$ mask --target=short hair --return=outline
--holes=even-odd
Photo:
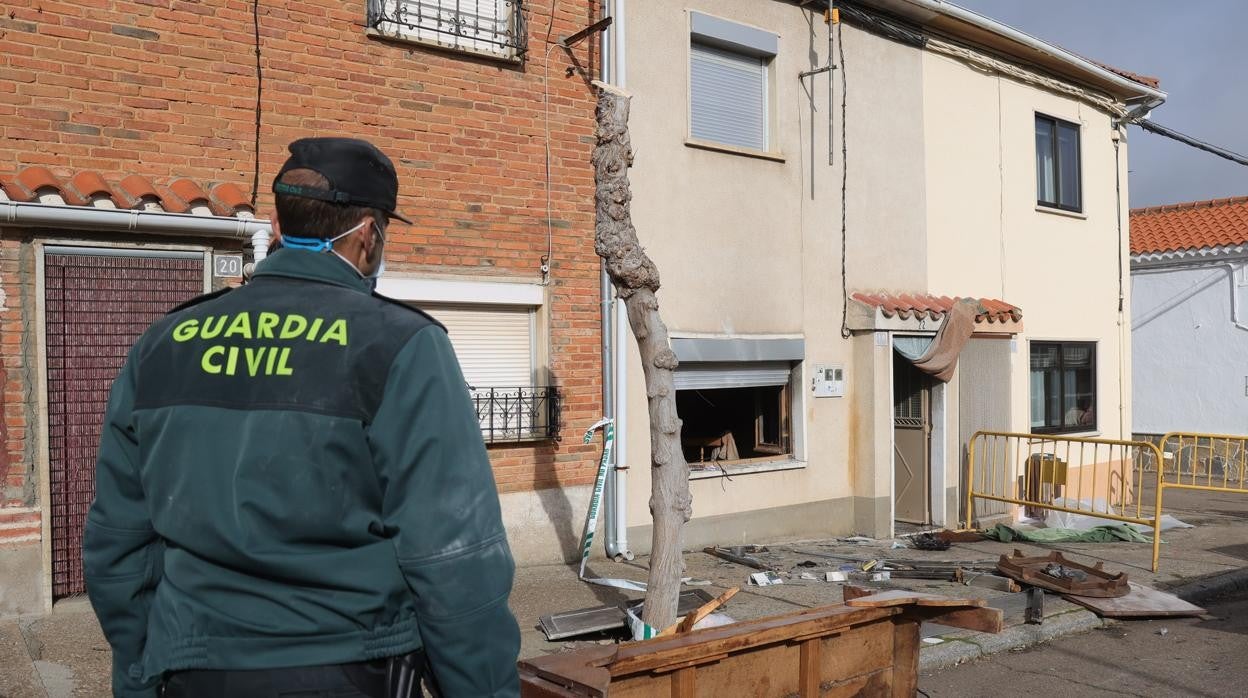
[[[358,223],[365,216],[372,216],[381,230],[385,229],[387,217],[384,211],[370,207],[335,203],[299,196],[277,193],[275,197],[275,207],[282,234],[286,236],[328,239],[339,235]],[[290,170],[283,174],[278,181],[282,183],[303,187],[329,189],[329,182],[322,174],[310,169],[300,168]]]

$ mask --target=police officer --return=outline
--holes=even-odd
[[[296,140],[272,188],[284,247],[259,264],[250,284],[196,299],[153,324],[132,349],[111,393],[97,464],[97,493],[87,518],[83,555],[88,594],[113,650],[113,689],[116,697],[385,696],[413,692],[410,668],[426,666],[444,696],[518,696],[518,627],[507,606],[514,570],[490,466],[463,376],[443,327],[425,314],[370,291],[382,268],[387,224],[396,213],[397,177],[391,161],[370,143],[341,137]]]

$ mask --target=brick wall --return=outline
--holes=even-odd
[[[391,227],[386,262],[391,271],[468,274],[538,282],[547,245],[543,89],[548,74],[551,181],[550,368],[565,397],[563,443],[490,449],[502,492],[591,482],[598,447],[580,445],[579,433],[601,415],[597,261],[593,251],[593,180],[589,160],[593,129],[593,98],[583,72],[599,62],[597,37],[567,52],[546,42],[595,22],[597,0],[535,0],[525,3],[529,48],[524,62],[512,64],[365,36],[365,0],[264,0],[259,5],[263,69],[258,216],[271,214],[269,185],[293,139],[313,135],[350,135],[371,139],[394,160],[400,175],[400,207],[416,224]],[[239,0],[13,0],[0,19],[0,176],[30,165],[44,165],[60,176],[93,169],[112,179],[135,172],[162,183],[181,176],[206,184],[227,181],[251,191],[255,149],[257,87],[251,2]],[[4,408],[7,429],[5,503],[28,504],[30,450],[25,414],[30,402],[22,377],[25,366],[10,334],[18,331],[9,265],[17,262],[18,242],[5,238],[0,258],[9,305],[3,312]]]

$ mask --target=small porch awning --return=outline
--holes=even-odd
[[[950,380],[956,368],[959,354],[966,342],[976,333],[1011,334],[1021,331],[1021,308],[993,299],[957,298],[905,294],[901,295],[854,293],[853,310],[849,318],[850,329],[898,332],[925,332],[922,336],[893,336],[894,349],[917,368],[941,381]],[[925,333],[935,331],[934,337]]]
[[[851,293],[847,321],[850,329],[858,331],[935,331],[941,327],[956,303],[964,299],[976,303],[974,321],[975,333],[1014,334],[1022,331],[1022,309],[1000,300],[988,298],[969,298],[915,294],[859,291]]]

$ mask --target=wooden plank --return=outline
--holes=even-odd
[[[1012,579],[1003,576],[957,568],[955,580],[965,585],[993,589],[1010,593],[1015,593],[1021,590],[1019,584]]]
[[[688,667],[672,673],[671,683],[672,689],[671,693],[672,698],[696,698],[697,674],[697,667]]]
[[[928,607],[916,609],[903,615],[912,615],[923,621],[930,621],[946,627],[964,629],[993,634],[1000,633],[1004,626],[1004,614],[1000,609],[992,608],[966,608],[946,610]]]
[[[892,695],[896,698],[912,698],[917,695],[918,682],[919,634],[919,620],[902,617],[893,618],[893,654]]]
[[[891,669],[886,669],[869,674],[855,677],[847,681],[830,686],[823,690],[822,698],[858,698],[893,695],[892,690],[892,679],[893,673]]]
[[[832,633],[839,629],[869,622],[900,613],[900,608],[855,608],[839,605],[806,610],[780,616],[769,617],[690,632],[686,634],[631,643],[619,647],[617,658],[608,667],[613,676],[656,670],[693,661],[708,661],[731,652],[740,652],[749,648],[782,642],[798,637]]]
[[[886,591],[877,591],[869,595],[846,599],[846,605],[852,607],[864,607],[879,608],[912,605],[928,607],[982,607],[988,605],[984,599],[965,599],[953,598],[905,590],[890,590]]]
[[[799,694],[802,698],[820,698],[821,670],[821,653],[822,641],[819,637],[803,641],[800,647]]]
[[[719,608],[739,592],[739,587],[732,587],[716,598],[704,604],[694,611],[688,614],[681,620],[659,633],[656,637],[663,637],[673,634],[690,632],[694,625]]]
[[[740,696],[799,696],[801,683],[801,645],[784,643],[733,654],[721,661],[697,665],[698,695],[702,697],[733,698]]]
[[[1128,594],[1118,598],[1098,598],[1063,595],[1065,599],[1089,609],[1103,617],[1118,618],[1194,617],[1206,614],[1206,610],[1182,600],[1176,596],[1131,582]]]

